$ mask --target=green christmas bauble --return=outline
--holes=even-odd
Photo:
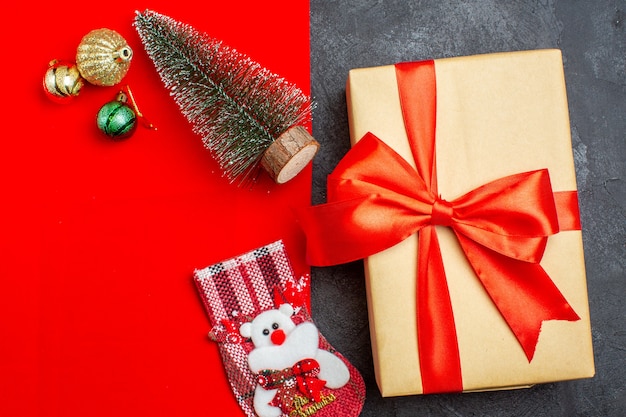
[[[100,109],[97,115],[97,125],[100,130],[111,139],[118,140],[124,139],[132,135],[137,125],[137,117],[133,109],[121,100],[116,100],[107,103]]]

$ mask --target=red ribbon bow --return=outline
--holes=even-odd
[[[576,192],[552,192],[547,169],[511,175],[488,183],[452,201],[445,201],[438,196],[434,155],[435,138],[436,86],[433,60],[419,63],[397,64],[396,71],[404,120],[417,171],[392,149],[369,132],[346,155],[328,179],[328,203],[300,212],[300,219],[307,236],[308,260],[314,266],[332,265],[364,258],[388,248],[418,232],[417,310],[419,355],[424,393],[462,391],[461,368],[454,320],[435,225],[448,226],[453,230],[473,270],[519,342],[528,359],[532,360],[543,320],[575,320],[579,318],[539,263],[549,236],[564,230],[580,230]]]
[[[293,401],[298,392],[311,401],[319,402],[321,398],[321,391],[327,382],[317,377],[320,371],[319,363],[314,359],[305,359],[296,363],[293,367],[280,370],[275,370],[269,369],[260,371],[258,375],[258,383],[265,389],[278,389],[270,405],[279,406],[284,413],[289,413],[293,408]]]

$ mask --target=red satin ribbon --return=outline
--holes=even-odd
[[[433,61],[396,65],[396,73],[405,125],[417,168],[413,168],[391,148],[368,132],[346,155],[328,179],[328,203],[300,211],[300,220],[307,237],[307,255],[310,263],[317,266],[332,265],[361,259],[391,247],[417,232],[419,241],[417,281],[417,329],[420,365],[424,393],[463,391],[461,368],[453,314],[435,225],[447,226],[453,230],[473,270],[519,342],[530,362],[533,357],[542,322],[546,320],[575,320],[579,318],[539,263],[549,236],[564,230],[580,230],[576,191],[553,193],[547,169],[511,175],[488,183],[450,202],[440,199],[437,188],[435,154],[436,85]]]

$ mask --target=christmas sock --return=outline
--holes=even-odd
[[[318,330],[308,312],[304,295],[309,283],[307,276],[296,280],[282,242],[278,241],[271,244],[194,272],[194,278],[212,326],[209,337],[217,343],[232,391],[245,414],[250,417],[306,416],[325,417],[346,417],[359,415],[365,398],[365,387],[361,375],[347,359],[333,348]]]

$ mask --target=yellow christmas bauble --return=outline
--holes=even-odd
[[[72,63],[61,62],[57,60],[54,60],[49,63],[49,66],[44,76],[43,82],[44,90],[49,97],[54,100],[60,102],[67,102],[78,95],[83,85],[83,81],[76,66]]]

